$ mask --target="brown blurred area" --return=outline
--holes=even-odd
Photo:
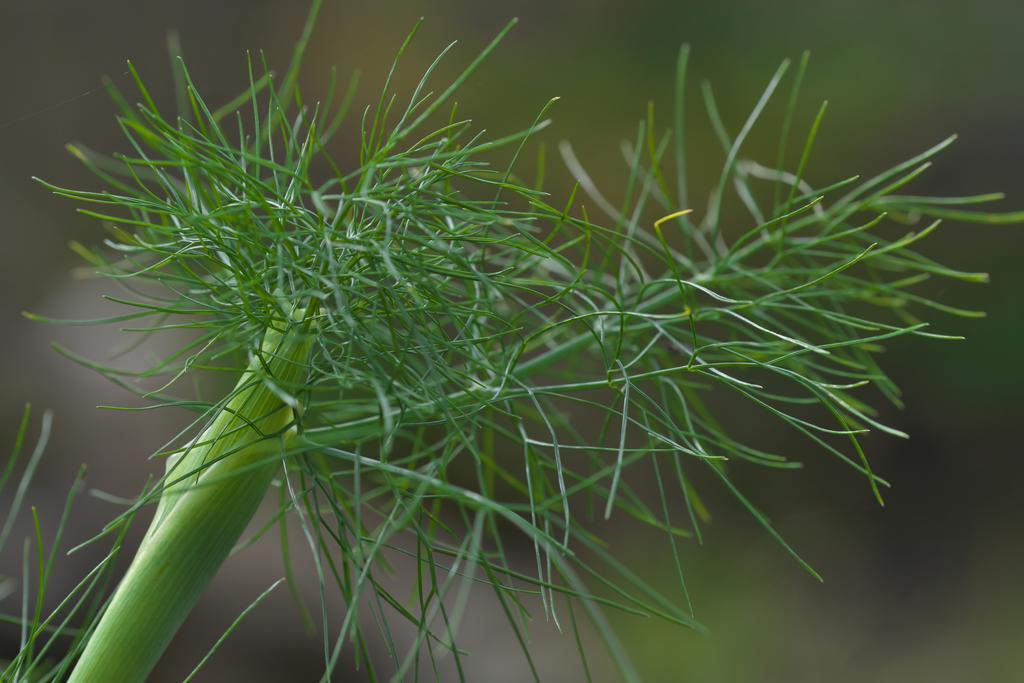
[[[820,585],[803,572],[727,496],[709,494],[714,518],[702,548],[688,543],[683,552],[698,619],[711,630],[707,636],[619,614],[612,620],[647,681],[1024,681],[1024,570],[1021,444],[1024,318],[1023,228],[947,224],[923,250],[962,269],[991,272],[990,286],[937,285],[941,300],[988,311],[983,321],[936,317],[936,329],[966,334],[965,343],[892,343],[883,363],[905,391],[906,410],[887,410],[886,418],[912,439],[869,438],[874,468],[895,484],[881,510],[860,478],[803,442],[777,437],[807,465],[797,473],[738,469],[738,482],[826,580]],[[559,95],[548,143],[568,137],[592,176],[613,195],[625,182],[619,141],[632,136],[651,98],[667,124],[676,52],[683,41],[693,45],[692,74],[712,81],[727,126],[736,131],[781,58],[813,52],[796,130],[805,130],[822,98],[831,106],[809,174],[819,184],[856,173],[872,173],[911,156],[955,131],[961,138],[914,187],[914,194],[1006,192],[1005,208],[1024,208],[1024,135],[1021,125],[1024,5],[1006,0],[886,0],[613,2],[329,1],[314,35],[303,90],[315,94],[333,65],[363,70],[360,103],[375,97],[398,44],[419,16],[427,19],[398,76],[400,93],[451,39],[461,40],[437,82],[467,62],[512,15],[522,21],[459,97],[461,109],[496,135],[527,126],[546,100]],[[159,98],[171,98],[167,34],[177,30],[193,77],[209,101],[224,102],[246,86],[245,50],[266,50],[270,64],[284,66],[305,18],[306,3],[241,1],[153,3],[3,0],[0,11],[0,208],[0,445],[11,443],[23,402],[55,411],[55,432],[29,498],[52,529],[78,464],[89,464],[89,486],[132,497],[159,464],[145,459],[184,423],[171,410],[132,414],[97,410],[96,405],[126,403],[128,394],[52,352],[53,339],[87,356],[101,357],[124,343],[113,329],[47,327],[22,318],[21,310],[82,319],[105,311],[103,283],[75,277],[68,241],[95,242],[101,229],[29,179],[34,175],[84,189],[96,183],[63,148],[72,140],[105,152],[123,147],[100,77],[129,88],[124,59],[131,58]],[[279,590],[241,625],[197,680],[316,681],[321,673],[320,637],[308,634],[285,590]],[[264,543],[230,560],[171,648],[153,681],[180,681],[244,606],[283,571],[274,543]],[[497,605],[482,595],[465,626],[469,681],[526,681],[528,672]],[[539,612],[533,641],[540,667],[554,680],[581,680],[570,632],[558,634]],[[691,175],[699,192],[715,182],[722,155],[703,117],[696,81],[691,84]],[[613,523],[606,530],[611,547],[657,583],[672,586],[672,559],[651,552],[647,539]],[[109,502],[84,500],[68,532],[72,543],[85,539],[118,510]],[[57,563],[57,587],[69,588],[98,557],[86,551]],[[776,130],[769,125],[744,152],[759,159],[773,159]],[[11,543],[0,561],[0,575],[20,575],[19,543]],[[0,658],[17,650],[17,629],[0,626]],[[568,173],[552,158],[549,190],[568,188]],[[596,652],[595,680],[616,681],[610,662]],[[8,599],[0,611],[18,612]]]

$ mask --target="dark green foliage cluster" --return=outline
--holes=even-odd
[[[732,136],[720,120],[709,87],[703,94],[725,157],[706,210],[688,211],[684,108],[687,51],[681,51],[671,130],[657,132],[652,110],[628,146],[625,199],[615,207],[600,193],[567,146],[562,151],[579,182],[567,200],[555,201],[518,164],[546,124],[547,105],[529,129],[489,140],[460,115],[452,96],[502,36],[436,96],[428,83],[444,51],[407,99],[393,95],[387,82],[375,108],[349,113],[353,89],[315,104],[302,101],[297,77],[311,22],[284,77],[251,65],[247,91],[219,109],[208,106],[182,66],[181,112],[165,115],[138,79],[140,105],[120,97],[120,123],[134,152],[111,159],[73,148],[105,184],[100,192],[48,187],[109,227],[104,247],[78,250],[121,290],[108,298],[127,312],[109,320],[140,336],[186,330],[187,343],[141,372],[83,361],[148,401],[196,411],[195,423],[160,454],[179,455],[232,398],[205,403],[189,392],[193,373],[242,373],[269,329],[288,328],[312,344],[295,389],[262,378],[298,416],[277,480],[281,511],[259,533],[279,527],[289,567],[288,519],[297,519],[315,562],[324,601],[322,631],[326,678],[348,645],[375,678],[438,677],[449,665],[462,672],[456,638],[470,587],[481,582],[493,590],[535,675],[526,633],[529,615],[539,609],[562,628],[577,630],[576,604],[588,614],[628,680],[637,676],[600,611],[610,606],[696,628],[686,593],[679,543],[700,537],[705,510],[691,472],[720,482],[788,551],[793,552],[729,477],[735,462],[786,469],[800,464],[742,438],[709,397],[726,395],[749,403],[865,476],[877,499],[886,483],[873,474],[859,440],[869,429],[901,434],[878,421],[868,399],[870,386],[898,405],[900,392],[876,362],[884,341],[902,335],[952,339],[928,330],[924,314],[934,311],[972,316],[928,298],[921,286],[934,277],[979,282],[985,275],[948,269],[916,251],[917,243],[939,225],[926,217],[1012,223],[1022,216],[976,213],[961,207],[999,197],[936,198],[899,195],[952,140],[866,180],[856,176],[812,188],[804,174],[825,109],[820,110],[795,161],[786,149],[806,59],[800,62],[785,112],[778,160],[767,166],[742,157],[742,146],[780,85],[789,64],[778,69],[741,130]],[[681,588],[678,598],[661,596],[601,540],[600,523],[615,514],[664,532],[666,557],[676,562]],[[167,475],[105,530],[117,535],[136,511],[186,476],[170,457]],[[359,160],[349,169],[328,153],[336,132],[358,135]],[[415,586],[394,587],[388,566],[406,560],[415,567]],[[518,566],[509,538],[524,537],[534,550],[530,567]],[[388,653],[387,671],[369,655],[367,640],[379,638]],[[412,625],[412,639],[393,635],[396,622]],[[893,233],[893,219],[922,226]],[[724,211],[736,200],[749,217]],[[576,636],[584,672],[587,649]]]

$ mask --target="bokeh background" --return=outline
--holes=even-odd
[[[1024,681],[1024,567],[1021,445],[1024,319],[1023,229],[949,225],[941,228],[924,250],[961,268],[992,273],[989,287],[945,286],[941,300],[986,309],[985,320],[938,319],[938,328],[967,334],[966,343],[892,343],[884,361],[905,392],[908,408],[886,415],[891,423],[911,433],[910,441],[870,438],[874,467],[896,485],[880,510],[861,479],[803,443],[792,443],[808,465],[799,472],[739,471],[739,481],[826,580],[814,582],[727,498],[710,495],[714,516],[704,546],[683,549],[696,611],[709,636],[619,615],[612,619],[648,681]],[[737,130],[779,61],[812,50],[795,137],[805,130],[822,98],[831,102],[809,175],[813,183],[880,170],[956,132],[961,138],[913,188],[914,193],[1006,191],[1006,208],[1024,208],[1023,4],[1006,0],[863,0],[506,2],[329,0],[311,47],[304,81],[314,93],[332,65],[364,72],[359,103],[376,95],[394,51],[417,17],[427,17],[398,82],[400,91],[451,38],[461,41],[444,74],[465,63],[513,15],[522,22],[460,96],[461,108],[496,133],[525,126],[549,97],[560,95],[548,143],[568,137],[601,187],[622,187],[624,175],[620,149],[653,98],[667,118],[675,56],[682,41],[693,45],[690,166],[697,187],[709,187],[722,156],[700,109],[696,79],[711,79],[729,130]],[[68,240],[99,240],[99,228],[29,180],[31,175],[86,188],[92,181],[63,148],[76,140],[105,151],[122,145],[100,79],[105,74],[127,88],[123,60],[132,58],[160,98],[171,92],[165,36],[178,29],[186,59],[207,100],[223,101],[245,86],[245,49],[265,49],[272,64],[284,65],[305,17],[305,3],[236,0],[141,3],[124,0],[2,0],[0,13],[0,261],[0,443],[10,443],[23,402],[54,409],[56,432],[30,495],[51,527],[78,464],[89,463],[91,487],[131,497],[158,465],[145,459],[182,420],[171,413],[122,414],[95,410],[95,405],[127,401],[124,393],[51,352],[49,341],[58,340],[87,355],[102,356],[119,344],[115,331],[52,328],[28,322],[19,313],[27,309],[59,317],[85,317],[100,310],[101,284],[74,277]],[[243,623],[198,680],[299,681],[319,676],[319,639],[306,634],[283,589]],[[180,635],[152,680],[179,681],[240,610],[282,570],[270,544],[231,560]],[[470,681],[526,681],[527,672],[494,606],[482,600],[469,627]],[[535,651],[552,680],[579,680],[571,639],[540,622]],[[655,582],[671,581],[671,559],[612,524],[607,540]],[[108,502],[84,501],[68,532],[81,541],[115,511]],[[764,161],[772,160],[780,99],[745,152]],[[62,559],[55,582],[68,587],[88,565],[88,556]],[[20,544],[14,542],[0,559],[0,574],[19,575]],[[17,650],[17,631],[0,626],[0,657]],[[552,190],[567,186],[567,174],[557,161],[549,169]],[[597,652],[595,678],[613,682],[616,675]]]

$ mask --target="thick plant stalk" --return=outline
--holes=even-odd
[[[167,483],[151,527],[89,641],[69,680],[73,683],[129,683],[145,680],[176,632],[248,524],[265,495],[280,461],[273,457],[294,433],[292,410],[281,395],[295,383],[308,358],[310,343],[298,327],[285,334],[268,329],[258,358],[253,358],[228,402],[190,450],[168,466]]]

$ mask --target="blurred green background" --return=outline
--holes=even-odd
[[[988,310],[986,320],[937,319],[939,329],[967,334],[966,343],[893,343],[883,361],[905,391],[908,409],[887,414],[889,422],[913,435],[909,441],[871,437],[874,467],[896,485],[880,510],[861,479],[802,442],[791,444],[808,466],[797,472],[738,470],[738,481],[826,580],[816,584],[727,498],[710,494],[714,519],[703,546],[683,549],[698,618],[711,629],[707,636],[621,615],[612,619],[648,681],[1024,681],[1024,606],[1020,448],[1024,271],[1019,265],[1024,229],[945,225],[924,251],[961,269],[989,271],[991,286],[942,286],[941,300]],[[1007,0],[821,1],[521,2],[328,0],[305,70],[306,98],[325,82],[330,65],[364,72],[359,103],[374,97],[399,43],[419,15],[427,19],[399,77],[399,93],[451,38],[462,41],[437,82],[468,61],[512,15],[522,22],[460,96],[460,108],[496,134],[527,126],[546,99],[559,95],[547,147],[567,137],[598,184],[614,196],[626,177],[620,149],[653,99],[667,123],[675,58],[681,42],[693,45],[692,76],[712,80],[727,126],[735,133],[781,58],[813,52],[794,136],[806,130],[822,98],[831,102],[809,175],[813,184],[883,169],[956,132],[961,138],[912,189],[915,194],[1007,192],[1006,208],[1024,208],[1023,42],[1024,4]],[[127,401],[127,395],[50,351],[55,339],[96,358],[118,345],[114,331],[49,328],[22,319],[25,308],[57,317],[85,317],[99,310],[102,284],[75,278],[68,240],[96,241],[100,230],[29,180],[31,174],[78,188],[94,182],[63,149],[70,140],[107,151],[123,145],[99,80],[106,74],[127,89],[124,60],[131,57],[160,98],[171,92],[165,37],[177,29],[192,74],[209,101],[223,101],[245,87],[245,49],[265,49],[271,64],[283,66],[305,17],[305,3],[254,1],[140,3],[123,0],[3,0],[0,11],[0,203],[4,237],[0,256],[0,443],[10,443],[23,401],[55,409],[55,435],[30,497],[51,524],[79,462],[90,464],[90,485],[123,496],[134,495],[157,465],[145,459],[182,420],[169,412],[129,415],[95,410],[95,405]],[[276,593],[229,640],[199,680],[314,681],[319,674],[318,638],[307,635],[284,590]],[[152,680],[179,681],[240,610],[282,570],[272,543],[232,559],[197,609]],[[495,605],[483,598],[466,627],[470,681],[521,681],[529,675]],[[673,572],[667,551],[613,523],[606,531],[612,548],[669,591]],[[722,162],[691,81],[691,174],[698,191],[710,187]],[[555,680],[580,680],[571,638],[539,620],[534,641],[541,667]],[[781,96],[745,153],[768,164],[773,161]],[[82,540],[113,512],[109,504],[89,500],[72,524],[71,540]],[[58,564],[58,580],[66,588],[95,558],[85,553]],[[21,560],[13,543],[0,561],[0,574],[18,575]],[[568,187],[567,173],[552,153],[550,190]],[[17,650],[17,632],[0,628],[0,656]],[[595,679],[617,680],[605,657],[597,652]]]

